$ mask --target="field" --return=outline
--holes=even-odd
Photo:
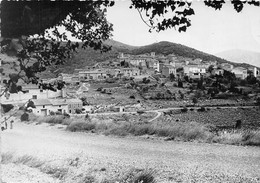
[[[203,112],[199,112],[196,110],[189,110],[186,112],[181,112],[181,110],[176,110],[171,112],[174,114],[169,115],[165,115],[161,117],[157,120],[157,123],[176,122],[180,123],[195,122],[207,125],[222,126],[233,126],[235,125],[237,120],[241,120],[242,122],[242,128],[245,129],[251,129],[255,130],[260,129],[260,108],[244,108],[240,107],[238,108],[230,108],[226,109],[216,108],[210,109],[212,108],[208,108]]]
[[[107,135],[122,136],[144,136],[148,138],[161,138],[165,140],[190,141],[194,141],[212,143],[219,143],[239,145],[251,145],[260,146],[260,109],[258,108],[208,108],[199,108],[197,109],[186,109],[174,110],[163,112],[143,112],[141,111],[135,114],[123,113],[115,115],[105,115],[101,114],[97,115],[90,115],[86,118],[83,116],[69,119],[65,119],[61,116],[54,116],[34,118],[32,119],[41,122],[52,124],[62,124],[67,125],[67,130],[73,132],[81,131]],[[241,119],[241,127],[235,128],[236,122]]]

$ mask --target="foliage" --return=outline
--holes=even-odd
[[[198,100],[195,96],[192,100],[192,101],[194,105],[198,103]]]
[[[39,79],[37,73],[44,71],[50,66],[63,64],[67,58],[71,57],[72,53],[79,47],[79,43],[73,43],[67,39],[67,34],[58,32],[58,26],[64,26],[66,31],[71,32],[73,37],[77,38],[83,42],[82,47],[84,48],[89,47],[103,51],[109,50],[109,46],[103,45],[102,41],[107,39],[110,37],[112,29],[112,25],[107,22],[105,15],[106,9],[105,7],[112,6],[115,2],[103,1],[69,2],[44,2],[44,1],[36,3],[27,1],[13,2],[3,1],[1,4],[1,14],[2,16],[1,33],[4,38],[1,42],[1,52],[14,55],[18,58],[18,62],[14,64],[13,73],[9,74],[10,78],[6,84],[6,89],[4,92],[16,93],[21,90],[21,87],[17,85],[19,79],[22,79],[26,84],[31,82],[37,84]],[[47,31],[45,30],[52,27],[51,31]]]
[[[4,113],[6,113],[13,109],[15,107],[11,104],[1,104],[1,107]],[[2,111],[1,110],[1,112],[2,112]]]
[[[195,13],[192,7],[192,2],[188,1],[148,1],[144,0],[136,1],[132,0],[132,4],[130,8],[135,7],[133,8],[137,9],[142,19],[149,27],[149,32],[155,30],[158,32],[163,31],[167,29],[174,28],[180,32],[185,32],[188,27],[191,26],[191,21],[189,18],[190,16],[195,14]],[[260,6],[259,1],[248,1],[232,0],[231,2],[234,8],[239,13],[243,8],[245,4]],[[220,10],[225,2],[226,1],[216,1],[208,0],[204,1],[205,5],[213,8],[216,10]],[[147,19],[149,20],[145,21],[141,13],[144,12]]]
[[[181,109],[181,113],[182,111],[184,113],[188,111],[188,109],[189,108],[185,107]]]
[[[206,108],[204,107],[199,108],[197,111],[200,112],[205,112],[206,110]]]
[[[175,75],[172,73],[170,73],[169,77],[171,82],[174,81],[175,81]]]
[[[147,79],[145,76],[142,81],[143,83],[148,84],[150,81],[150,79]]]
[[[79,99],[83,102],[83,106],[89,105],[89,104],[86,97],[82,97]],[[100,88],[98,88],[97,91],[101,91],[103,89],[99,90],[98,89]]]
[[[256,100],[256,103],[259,107],[260,105],[260,98],[259,96]]]
[[[178,87],[183,88],[183,82],[180,80],[178,80]]]
[[[20,119],[22,120],[20,121],[29,121],[29,114],[25,112],[25,113],[22,114]]]
[[[39,83],[39,74],[51,66],[54,70],[58,70],[58,65],[64,64],[67,59],[72,57],[73,53],[80,47],[84,49],[88,47],[105,52],[112,48],[103,42],[111,37],[112,25],[106,20],[106,8],[114,5],[115,1],[58,1],[54,2],[48,1],[41,1],[36,3],[29,1],[22,1],[14,2],[5,0],[1,2],[1,33],[3,38],[1,42],[1,52],[14,55],[19,59],[14,64],[13,68],[14,72],[9,75],[10,79],[6,83],[6,89],[1,95],[5,93],[16,93],[22,90],[21,86],[16,85],[21,78],[25,83]],[[143,20],[142,11],[148,17],[148,21],[143,21],[150,27],[150,31],[154,29],[159,32],[171,28],[175,28],[180,32],[185,31],[191,24],[189,17],[195,13],[192,7],[192,2],[176,1],[144,1],[146,0],[136,1],[132,0],[131,8],[137,9]],[[174,46],[181,48],[176,51],[176,55],[184,55],[188,57],[198,57],[194,53],[199,53],[204,60],[211,60],[211,56],[195,50],[187,50],[184,46],[175,44],[170,46],[167,42],[164,42],[153,51],[157,52],[163,49],[165,54],[172,52]],[[245,4],[259,6],[259,1],[247,1],[233,0],[231,2],[237,12],[241,11]],[[205,5],[220,10],[225,1],[210,1],[205,1]],[[71,32],[71,36],[83,42],[81,43],[68,41],[67,34],[58,30],[58,26],[63,26],[67,32]],[[167,18],[167,14],[172,16]],[[142,49],[137,51],[142,52]],[[146,52],[152,52],[152,50]]]
[[[77,108],[76,111],[75,109],[76,114],[81,114],[82,112],[82,110]]]

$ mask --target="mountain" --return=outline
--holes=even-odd
[[[90,65],[94,65],[95,63],[107,61],[116,61],[119,53],[120,52],[132,54],[134,55],[154,52],[157,54],[161,54],[166,55],[173,54],[177,56],[177,58],[183,59],[188,58],[194,59],[199,58],[205,61],[216,61],[220,63],[226,62],[234,64],[236,66],[240,66],[248,68],[251,65],[247,64],[233,63],[226,60],[213,55],[208,54],[192,48],[179,44],[169,42],[165,41],[144,46],[133,46],[129,45],[113,40],[109,40],[104,43],[112,46],[112,50],[105,53],[102,53],[99,51],[94,50],[90,48],[85,49],[79,48],[72,58],[67,60],[65,64],[60,66],[51,68],[41,76],[45,77],[49,76],[53,77],[61,72],[66,73],[73,73],[74,69],[83,68]]]
[[[140,48],[137,46],[133,46],[122,43],[111,39],[109,39],[105,41],[105,44],[112,46],[112,48],[113,48],[119,51],[124,52],[122,51],[127,51],[136,49]]]
[[[247,63],[255,66],[260,67],[260,52],[256,52],[244,50],[236,49],[234,50],[229,50],[218,53],[215,55],[217,56],[225,59],[236,63]]]

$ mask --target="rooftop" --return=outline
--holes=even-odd
[[[35,106],[48,105],[52,105],[52,103],[47,99],[34,99],[31,101],[33,101]]]

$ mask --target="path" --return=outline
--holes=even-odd
[[[157,140],[146,139],[139,137],[131,137],[121,138],[85,133],[76,133],[68,132],[62,129],[45,124],[41,125],[28,125],[16,122],[14,130],[7,130],[2,133],[2,152],[12,151],[22,155],[27,154],[50,160],[61,159],[65,159],[69,157],[80,157],[94,166],[98,164],[108,169],[112,167],[122,170],[131,167],[149,167],[158,170],[160,177],[169,177],[177,171],[192,173],[200,173],[204,171],[214,171],[226,174],[236,175],[237,174],[247,177],[259,177],[260,173],[260,147],[245,147],[215,144],[191,143]]]

